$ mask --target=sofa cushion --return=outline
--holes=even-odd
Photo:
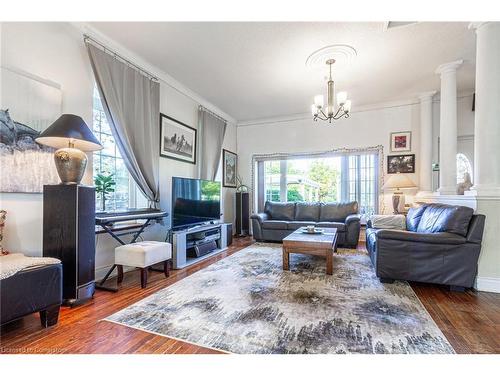
[[[427,206],[428,205],[422,204],[424,205],[418,205],[410,208],[407,215],[406,220],[406,229],[409,231],[413,231],[413,232],[417,231],[418,226],[420,222],[422,216]]]
[[[466,236],[469,224],[473,214],[473,209],[465,206],[456,206],[441,204],[430,204],[426,206],[417,228],[417,232],[422,233],[428,233],[445,232],[457,234],[462,236]]]
[[[288,223],[287,221],[277,220],[266,220],[262,222],[262,227],[265,229],[287,229],[287,225]]]
[[[335,203],[325,203],[321,205],[320,212],[320,216],[319,221],[322,222],[332,221],[333,222],[344,222],[347,216],[351,214],[358,214],[358,203],[354,201],[353,202]]]
[[[312,221],[316,222],[319,221],[320,211],[320,207],[321,207],[319,203],[297,202],[295,208],[295,220],[304,221]]]
[[[5,225],[7,212],[4,210],[0,210],[0,255],[7,255],[8,253],[8,251],[3,249],[3,233]]]
[[[316,222],[314,221],[292,221],[287,223],[287,229],[292,230],[296,230],[300,228],[301,227],[305,227],[311,225],[316,225]]]
[[[266,201],[265,206],[265,210],[264,208],[265,213],[269,215],[270,219],[275,220],[280,220],[291,221],[295,219],[295,203],[290,203],[274,202]]]
[[[344,223],[338,222],[320,222],[316,223],[317,228],[318,227],[329,228],[336,228],[338,232],[345,232],[346,230],[346,226]]]

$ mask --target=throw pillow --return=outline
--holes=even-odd
[[[406,220],[404,215],[398,214],[400,215],[373,215],[370,217],[371,227],[377,229],[385,229],[402,230],[406,230]]]
[[[2,242],[3,242],[3,232],[5,224],[7,211],[3,210],[0,210],[0,255],[7,255],[8,253],[8,251],[4,250]]]

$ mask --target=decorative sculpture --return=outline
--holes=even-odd
[[[464,193],[465,191],[469,191],[470,189],[473,185],[472,183],[470,174],[467,172],[465,172],[463,177],[464,181],[464,182],[457,184],[457,195],[464,195]]]

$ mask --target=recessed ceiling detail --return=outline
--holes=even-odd
[[[344,44],[334,44],[322,48],[315,51],[307,58],[306,63],[306,67],[317,68],[319,67],[324,68],[327,61],[333,59],[335,60],[336,67],[337,66],[349,65],[357,56],[357,52],[355,48],[351,46]]]

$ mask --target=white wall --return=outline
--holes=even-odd
[[[63,23],[3,23],[1,31],[1,60],[2,66],[15,68],[61,84],[63,96],[62,113],[73,113],[82,116],[88,125],[92,124],[92,95],[94,82],[92,73],[81,32],[71,24]],[[22,194],[0,193],[0,208],[8,210],[8,214],[4,237],[4,246],[11,251],[24,253],[30,255],[42,255],[42,194]],[[197,114],[199,102],[173,88],[165,82],[161,82],[160,111],[193,127],[197,128]],[[194,177],[195,165],[164,158],[160,158],[160,192],[162,209],[170,211],[170,184],[172,176]],[[97,235],[96,268],[98,278],[113,262],[113,249],[118,243],[108,235]],[[223,217],[226,222],[232,222],[234,218],[234,189],[223,188]],[[164,239],[171,219],[166,219],[167,225],[163,226],[157,225],[147,230],[144,237],[148,239]],[[227,129],[223,148],[236,151],[236,131],[234,123],[229,123]],[[89,166],[86,181],[91,182],[91,166]]]
[[[60,84],[63,92],[62,107],[63,113],[72,113],[80,115],[89,125],[92,120],[92,94],[93,80],[91,70],[81,38],[73,27],[64,23],[2,23],[1,65],[30,73],[34,75]],[[4,237],[4,246],[11,251],[22,252],[31,255],[40,255],[42,243],[42,194],[22,194],[0,193],[0,208],[7,210],[7,219]]]
[[[251,160],[253,154],[308,152],[326,151],[341,148],[352,148],[382,145],[384,149],[384,175],[387,171],[386,158],[390,153],[390,132],[412,131],[412,143],[410,153],[416,154],[416,174],[407,175],[418,185],[419,181],[420,115],[420,110],[418,101],[404,103],[389,103],[370,109],[353,112],[349,119],[343,119],[330,124],[322,122],[313,122],[310,115],[298,116],[291,118],[274,118],[242,123],[237,127],[237,136],[239,167],[239,172],[245,184],[251,187]],[[467,95],[459,98],[458,109],[458,136],[473,134],[474,117],[471,108],[472,95]],[[437,136],[439,132],[439,99],[433,103],[434,137],[436,141],[435,152],[437,156]],[[391,213],[390,192],[380,201],[386,213]],[[406,192],[407,202],[412,202],[416,190]]]
[[[330,124],[322,122],[313,122],[310,116],[305,119],[278,122],[273,120],[264,124],[260,124],[239,126],[237,134],[238,144],[239,169],[243,182],[251,186],[251,160],[253,154],[282,152],[286,153],[324,151],[341,148],[352,148],[382,145],[384,149],[384,172],[386,168],[385,158],[390,148],[390,132],[405,131],[412,131],[412,153],[416,153],[419,147],[419,108],[417,104],[407,105],[352,113],[349,119],[343,119]],[[416,162],[417,173],[409,176],[418,184],[418,156]]]

